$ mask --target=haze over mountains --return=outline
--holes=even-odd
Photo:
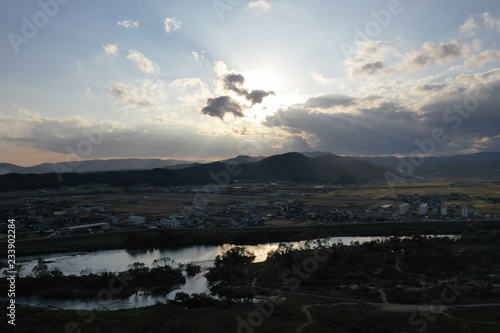
[[[79,173],[86,172],[109,171],[128,170],[145,170],[157,168],[181,168],[198,164],[203,162],[196,162],[181,160],[169,159],[165,160],[159,159],[141,159],[136,158],[132,159],[90,160],[76,162],[69,162],[47,163],[26,167],[19,166],[7,163],[0,163],[0,174],[16,173],[25,174],[33,173],[34,174],[39,174],[57,172],[61,173],[70,172],[75,172]]]
[[[107,171],[138,170],[149,170],[158,168],[171,169],[182,169],[209,163],[205,161],[199,161],[195,162],[184,160],[169,159],[165,160],[159,159],[143,159],[135,158],[133,159],[89,160],[72,163],[61,162],[57,163],[47,163],[26,167],[19,166],[7,163],[0,163],[0,175],[12,173],[26,174],[61,173],[75,172],[77,173]],[[466,155],[458,155],[438,157],[427,157],[423,160],[422,165],[415,166],[419,172],[433,172],[444,171],[452,166],[452,170],[472,170],[480,167],[489,169],[500,168],[500,152],[484,152]],[[400,167],[401,161],[405,158],[400,158],[393,156],[385,156],[363,157],[353,156],[347,158],[353,158],[374,163],[376,165],[396,170]],[[220,161],[222,163],[228,163],[228,162],[240,164],[253,163],[266,159],[265,156],[252,157],[244,155],[240,155],[233,158]],[[318,158],[326,155],[337,156],[328,152],[301,152],[300,154],[310,158]]]
[[[396,173],[404,159],[393,157],[347,157],[319,152],[296,153],[295,152],[267,157],[238,156],[227,160],[203,164],[171,160],[145,160],[137,159],[104,161],[98,160],[83,162],[73,169],[67,167],[70,172],[62,173],[55,173],[53,167],[49,164],[27,168],[18,167],[2,164],[3,172],[11,172],[0,176],[0,186],[2,190],[47,188],[79,185],[91,183],[99,183],[117,186],[130,186],[144,184],[163,186],[182,185],[203,185],[209,183],[243,181],[256,182],[281,181],[312,182],[338,184],[360,184],[383,181],[388,171]],[[494,176],[500,169],[500,152],[434,158],[430,157],[423,160],[423,164],[415,169],[422,174],[441,174],[446,175],[465,174],[472,177],[476,173],[490,172]],[[48,170],[50,173],[25,173],[31,170]],[[55,170],[63,170],[59,164]],[[74,170],[86,170],[78,172]]]
[[[81,173],[71,172],[60,174],[53,173],[35,174],[25,174],[11,173],[0,176],[0,189],[5,190],[19,189],[52,188],[64,186],[73,186],[91,183],[99,183],[117,186],[129,186],[145,184],[161,186],[184,185],[202,185],[210,183],[227,183],[237,181],[264,182],[271,181],[322,182],[337,184],[359,184],[383,179],[385,172],[389,170],[385,167],[376,165],[368,161],[364,161],[350,157],[343,157],[330,154],[324,154],[318,157],[309,157],[299,153],[287,153],[264,158],[254,158],[246,156],[239,156],[233,159],[204,164],[199,164],[188,167],[177,169],[157,168],[149,170],[136,170],[89,172]]]

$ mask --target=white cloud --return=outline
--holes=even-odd
[[[345,62],[347,72],[350,77],[384,74],[392,72],[392,69],[386,67],[384,63],[390,53],[391,54],[396,53],[393,47],[389,46],[388,43],[381,41],[364,41],[357,44],[357,49],[354,57],[347,59]]]
[[[494,50],[487,50],[483,52],[469,58],[465,61],[465,66],[471,67],[473,66],[478,67],[482,67],[489,63],[496,62],[500,61],[500,51]]]
[[[250,1],[248,4],[248,8],[252,13],[256,14],[266,12],[270,10],[271,8],[271,6],[267,1],[263,0],[258,0],[254,1]]]
[[[127,28],[138,28],[139,26],[139,25],[138,21],[134,20],[125,20],[117,22],[118,25]]]
[[[144,79],[135,84],[128,84],[119,83],[112,85],[109,94],[113,97],[122,102],[129,108],[138,110],[143,109],[150,109],[158,105],[160,100],[164,99],[165,95],[165,84],[162,80]]]
[[[492,29],[496,28],[499,34],[500,32],[500,18],[496,18],[492,16],[491,15],[489,12],[485,12],[484,14],[483,12],[483,19],[485,24],[487,28]]]
[[[156,72],[159,70],[159,66],[144,56],[144,54],[135,50],[129,50],[127,57],[127,59],[128,59],[134,62],[142,72],[149,74]]]
[[[480,28],[476,21],[475,21],[474,17],[469,17],[459,29],[460,31],[460,35],[465,38],[469,38],[475,35],[476,33]]]
[[[339,79],[335,78],[326,78],[323,74],[316,72],[309,72],[309,74],[317,83],[324,84],[334,84],[339,82]]]
[[[195,51],[192,51],[192,57],[197,64],[200,65],[201,65],[200,59],[200,55]]]
[[[400,68],[404,70],[416,70],[429,67],[436,64],[441,65],[455,60],[459,58],[463,55],[464,49],[463,45],[455,41],[448,41],[450,42],[436,44],[431,42],[424,43],[420,49],[406,53],[403,59],[399,65]]]
[[[213,69],[217,76],[220,77],[228,73],[228,68],[226,64],[222,61],[216,61]]]
[[[180,29],[182,24],[182,22],[181,21],[176,19],[177,18],[167,18],[169,17],[165,18],[164,23],[165,27],[164,28],[165,32],[170,33],[171,33]]]
[[[109,43],[105,45],[104,44],[103,48],[106,54],[115,56],[118,55],[118,45],[116,44],[109,44]]]

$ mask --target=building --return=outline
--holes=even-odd
[[[441,216],[448,216],[448,213],[447,206],[448,205],[444,204],[442,205],[441,206]]]
[[[468,216],[468,208],[466,204],[462,204],[461,207],[461,215],[463,218],[467,218]]]
[[[418,211],[418,215],[422,216],[427,214],[428,208],[428,204],[426,203],[422,203],[419,207]]]
[[[165,228],[173,228],[180,227],[181,223],[177,217],[173,216],[168,217],[170,218],[164,218],[159,221],[160,225]]]
[[[403,203],[399,205],[399,215],[404,215],[408,212],[410,207],[409,203]]]
[[[86,213],[100,212],[104,211],[104,206],[102,205],[91,205],[93,206],[88,206],[83,208],[83,209],[85,212]]]
[[[100,223],[88,224],[76,226],[61,228],[60,231],[63,232],[72,232],[85,229],[90,231],[93,230],[100,230],[105,231],[110,230],[110,224],[106,222],[102,222]]]
[[[141,225],[145,223],[145,217],[139,216],[132,216],[134,215],[130,216],[129,215],[128,220],[129,224],[137,225]]]

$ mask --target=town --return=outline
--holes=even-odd
[[[210,196],[211,200],[202,205],[194,204],[196,196],[205,189],[195,186],[180,186],[160,187],[147,185],[121,188],[96,186],[50,190],[40,190],[33,193],[26,191],[6,195],[0,207],[0,219],[15,218],[18,237],[27,238],[45,237],[49,238],[75,234],[86,234],[143,229],[197,228],[262,228],[308,226],[343,223],[395,222],[457,220],[495,220],[499,214],[500,198],[479,193],[491,186],[488,182],[471,184],[467,183],[453,183],[450,191],[427,184],[409,185],[394,192],[384,187],[368,186],[315,184],[286,182],[271,183],[235,183]],[[7,225],[0,225],[0,230],[5,231]]]

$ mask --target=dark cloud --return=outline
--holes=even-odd
[[[304,105],[304,107],[309,108],[317,108],[326,109],[331,108],[335,106],[347,106],[353,104],[355,100],[355,98],[346,95],[334,94],[327,94],[319,96],[313,97],[308,99]]]
[[[270,95],[275,95],[275,92],[273,91],[255,90],[253,90],[248,93],[247,93],[245,97],[252,103],[252,106],[256,104],[258,104],[262,103],[264,98]]]
[[[364,155],[385,154],[395,154],[414,149],[413,138],[418,138],[425,134],[418,125],[419,119],[399,105],[393,106],[391,110],[385,106],[378,108],[373,108],[360,110],[356,113],[336,113],[332,114],[312,111],[302,107],[290,108],[278,111],[274,116],[266,118],[263,125],[280,127],[293,134],[304,132],[315,136],[318,141],[314,149],[333,152],[339,154],[360,154]]]
[[[418,91],[427,92],[435,91],[439,91],[446,87],[446,85],[444,84],[420,84],[422,85],[417,85],[414,89]]]
[[[240,103],[228,96],[222,96],[215,98],[209,98],[207,101],[207,106],[202,109],[202,113],[222,119],[226,113],[231,113],[237,117],[243,117],[243,110],[250,108],[256,104],[261,104],[264,98],[270,95],[275,95],[275,91],[253,90],[249,91],[243,87],[245,80],[244,76],[238,73],[231,73],[223,76],[222,81],[223,86],[226,91],[231,91],[251,102],[250,106]]]
[[[204,107],[201,112],[208,115],[222,119],[224,118],[225,114],[230,113],[237,117],[243,117],[242,106],[235,100],[228,96],[220,96],[216,98],[209,98],[207,101],[207,106]]]
[[[242,74],[231,73],[226,75],[222,78],[224,87],[227,91],[233,91],[240,95],[246,95],[247,91],[243,88],[243,85],[245,81],[245,79]]]
[[[283,109],[266,118],[263,125],[280,128],[294,136],[301,133],[313,138],[314,150],[330,151],[337,154],[358,155],[370,155],[409,154],[416,151],[420,152],[417,142],[432,140],[434,130],[442,131],[446,137],[444,141],[435,145],[433,153],[442,154],[464,153],[474,151],[498,151],[500,139],[500,114],[497,109],[500,104],[500,94],[494,93],[500,90],[500,81],[489,85],[488,90],[481,85],[481,90],[473,90],[448,92],[437,83],[421,89],[441,89],[439,98],[434,99],[415,110],[402,103],[397,103],[387,99],[374,102],[359,98],[346,112],[328,113],[317,109],[317,99]]]
[[[375,61],[377,62],[369,63],[368,63],[364,65],[360,68],[360,71],[367,74],[373,74],[379,70],[384,68],[384,66],[381,61]]]

